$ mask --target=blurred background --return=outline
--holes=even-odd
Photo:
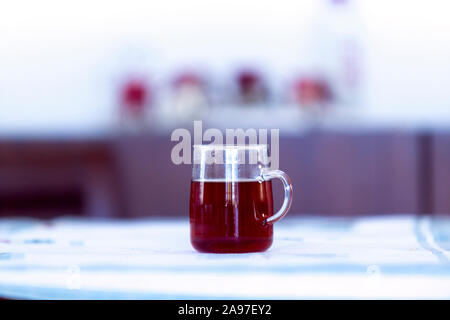
[[[113,217],[188,216],[190,166],[171,164],[170,152],[175,143],[169,140],[172,130],[181,127],[193,130],[192,120],[203,120],[203,128],[280,128],[280,167],[292,177],[295,192],[291,214],[340,215],[346,216],[409,213],[424,214],[450,213],[450,37],[449,2],[444,0],[415,1],[397,0],[281,0],[213,1],[201,0],[179,1],[89,1],[17,0],[3,3],[0,13],[0,216],[29,216],[47,218],[63,215]]]

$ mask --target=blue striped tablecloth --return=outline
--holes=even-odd
[[[296,218],[291,216],[276,224],[274,244],[266,253],[227,255],[205,254],[196,253],[189,244],[189,226],[187,220],[83,220],[64,218],[48,222],[19,219],[0,219],[0,297],[14,298],[63,299],[242,299],[357,298],[450,298],[450,219],[399,215],[353,219],[343,218]]]

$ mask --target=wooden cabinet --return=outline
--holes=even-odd
[[[18,216],[22,215],[49,218],[61,215],[110,216],[121,216],[121,200],[118,191],[119,184],[116,179],[115,160],[112,155],[109,142],[105,140],[97,141],[73,141],[39,140],[31,139],[26,141],[11,139],[0,141],[0,216]]]
[[[394,213],[412,213],[418,211],[418,197],[420,192],[417,179],[418,169],[417,146],[413,134],[392,132],[388,133],[353,133],[328,132],[309,134],[302,137],[282,138],[280,149],[280,167],[290,175],[294,185],[294,199],[291,212],[307,214],[350,215]]]
[[[41,211],[37,215],[79,214],[93,216],[136,217],[161,216],[188,216],[191,169],[190,165],[173,165],[170,157],[172,148],[176,143],[170,141],[169,135],[144,134],[100,139],[96,141],[0,141],[0,215],[13,212]],[[319,131],[301,135],[280,137],[280,168],[291,177],[294,187],[294,198],[290,214],[335,215],[351,216],[369,214],[423,213],[450,213],[450,134],[419,134],[412,132],[390,131],[343,132],[335,131]],[[280,182],[274,182],[275,207],[281,206],[282,191]]]
[[[148,134],[149,135],[121,137],[114,142],[114,150],[121,183],[121,195],[123,199],[125,216],[134,217],[159,216],[163,217],[180,216],[188,216],[189,210],[189,199],[191,172],[192,168],[188,165],[174,165],[171,160],[171,150],[175,143],[170,141],[170,136],[159,136]]]
[[[359,133],[319,132],[305,135],[280,138],[280,169],[284,170],[291,177],[294,187],[294,198],[290,214],[352,215],[394,213],[418,213],[420,190],[418,184],[418,150],[414,134],[393,132],[385,133]],[[175,143],[170,141],[167,136],[149,136],[121,138],[117,143],[116,149],[121,175],[127,216],[137,216],[160,215],[164,216],[181,215],[188,216],[188,208],[191,167],[187,165],[174,165],[170,158],[170,152]],[[275,206],[280,207],[283,193],[280,182],[274,182]]]
[[[450,214],[450,133],[439,132],[432,135],[432,152],[430,158],[431,167],[430,174],[430,183],[432,198],[432,207],[433,213],[440,214]]]

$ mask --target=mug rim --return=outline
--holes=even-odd
[[[203,150],[255,150],[259,150],[263,149],[263,150],[268,148],[268,144],[244,144],[238,145],[216,144],[196,144],[192,146],[195,150],[197,148]]]

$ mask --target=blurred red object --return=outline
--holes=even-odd
[[[151,96],[150,88],[148,84],[144,79],[138,78],[132,78],[125,82],[121,90],[121,105],[127,112],[131,113],[136,116],[140,116],[144,111],[146,107],[150,102]]]
[[[236,80],[238,88],[238,93],[240,102],[246,104],[266,102],[267,98],[267,92],[265,84],[262,78],[258,72],[251,70],[243,70],[238,73]]]
[[[295,80],[293,86],[294,100],[302,106],[306,107],[314,105],[324,105],[332,100],[332,93],[329,85],[327,81],[321,77],[307,76],[303,76]]]

